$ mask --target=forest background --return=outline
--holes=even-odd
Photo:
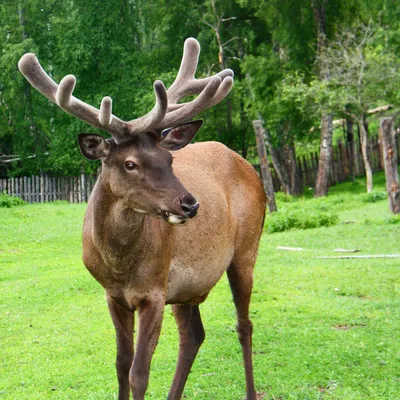
[[[346,140],[354,150],[362,149],[364,162],[368,162],[368,138],[377,133],[377,114],[370,110],[387,105],[392,106],[383,113],[395,116],[400,104],[400,2],[392,0],[126,0],[0,0],[0,173],[1,177],[41,174],[60,176],[94,172],[99,165],[83,160],[76,143],[78,132],[96,130],[68,115],[33,89],[18,71],[17,64],[23,53],[34,52],[45,69],[57,83],[67,74],[73,74],[78,78],[74,96],[98,108],[103,95],[113,98],[113,113],[122,119],[129,120],[147,113],[154,104],[153,81],[160,78],[167,87],[172,83],[179,67],[184,41],[188,36],[198,38],[202,48],[197,77],[212,75],[225,67],[235,71],[235,88],[223,103],[204,113],[205,124],[197,140],[219,140],[253,162],[256,153],[252,119],[263,119],[268,148],[285,192],[296,194],[296,155],[320,148],[319,173],[316,188],[323,196],[327,191],[327,171],[332,143],[336,140]]]

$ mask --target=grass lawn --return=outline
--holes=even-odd
[[[327,211],[339,216],[339,222],[334,226],[263,234],[255,275],[255,283],[251,312],[254,328],[254,357],[256,389],[268,399],[400,399],[400,258],[338,259],[319,259],[315,257],[339,254],[331,251],[338,248],[359,249],[361,254],[400,254],[400,219],[390,217],[386,198],[365,196],[361,181],[355,184],[348,183],[332,188],[327,199],[312,199],[309,195],[298,199],[279,197],[278,205],[282,213],[298,213],[311,218],[316,211]],[[114,364],[115,352],[114,329],[106,306],[103,290],[82,265],[80,238],[85,205],[47,204],[0,209],[0,398],[5,400],[38,399],[117,399],[117,385]],[[225,276],[201,307],[206,336],[187,383],[185,393],[187,399],[242,400],[246,397],[241,353],[235,330],[235,311]],[[169,306],[167,307],[161,337],[153,361],[147,399],[166,399],[175,366],[178,343],[176,328]],[[303,251],[277,251],[277,246],[302,247]],[[382,174],[375,179],[378,192],[384,190]]]

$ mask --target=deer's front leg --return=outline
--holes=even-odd
[[[118,400],[129,400],[129,394],[130,390],[129,385],[129,372],[132,365],[133,357],[133,338],[134,314],[119,305],[107,294],[107,302],[109,309],[116,331],[117,355],[116,360],[116,365],[119,388]]]
[[[134,400],[143,400],[148,385],[151,360],[158,340],[161,328],[165,301],[164,295],[158,295],[149,296],[138,308],[139,330],[138,332],[136,350],[132,367],[130,371],[130,384]]]

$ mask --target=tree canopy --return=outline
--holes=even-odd
[[[45,171],[56,175],[71,174],[94,170],[96,165],[82,160],[76,142],[78,132],[96,130],[68,115],[30,87],[17,69],[18,60],[26,51],[35,53],[44,68],[56,82],[69,73],[77,77],[75,96],[98,108],[102,97],[107,95],[113,98],[113,113],[123,119],[131,119],[147,113],[154,103],[152,82],[160,78],[167,86],[171,84],[179,67],[184,40],[191,36],[198,39],[202,47],[197,76],[206,76],[223,68],[232,68],[235,73],[235,88],[223,103],[204,113],[205,124],[197,140],[218,140],[246,156],[251,156],[255,142],[251,120],[261,116],[274,142],[318,140],[319,119],[317,111],[326,106],[338,118],[350,109],[355,114],[388,102],[399,103],[397,69],[400,45],[400,7],[396,0],[199,0],[110,0],[106,2],[95,0],[3,0],[0,4],[0,148],[0,171],[1,175],[35,174]],[[361,27],[373,26],[373,35],[367,38],[364,49],[367,62],[361,93],[357,82],[350,79],[359,64],[351,62],[353,73],[345,53],[355,55]],[[329,83],[321,81],[318,66],[319,29],[316,25],[315,10],[324,6],[326,53],[333,76]],[[355,35],[353,42],[344,40],[344,33]],[[358,92],[358,103],[354,99]]]

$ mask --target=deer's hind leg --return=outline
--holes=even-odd
[[[180,343],[179,346],[179,353],[177,366],[171,388],[169,392],[168,399],[173,400],[177,400],[181,398],[186,381],[191,369],[193,362],[200,347],[205,338],[205,334],[200,314],[198,305],[181,304],[177,304],[172,306],[173,313],[178,327]]]
[[[249,316],[249,307],[253,283],[253,278],[254,256],[245,256],[235,257],[227,271],[229,281],[237,314],[237,329],[239,341],[241,345],[244,362],[246,382],[247,400],[253,400],[257,399],[254,385],[252,355],[252,336],[253,326]]]

